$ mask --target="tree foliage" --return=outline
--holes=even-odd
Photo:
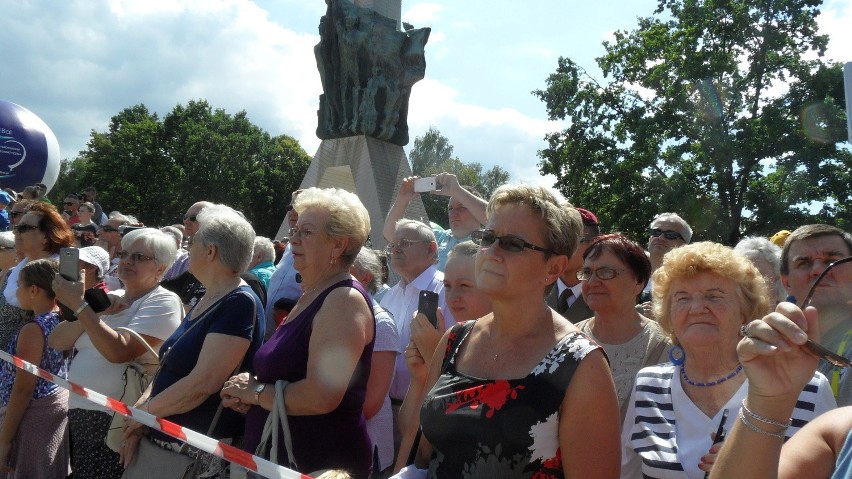
[[[416,137],[412,148],[409,154],[413,174],[422,177],[432,176],[439,173],[446,172],[455,174],[461,185],[467,185],[473,187],[485,198],[489,198],[497,187],[509,181],[509,173],[498,164],[483,172],[483,166],[477,162],[465,163],[453,155],[453,147],[450,143],[448,138],[444,137],[437,128],[431,126],[424,135]],[[445,227],[448,225],[447,204],[447,198],[442,196],[425,194],[420,196],[430,220]]]
[[[557,176],[556,187],[576,204],[594,210],[607,228],[642,236],[651,217],[663,211],[677,211],[692,224],[699,238],[734,243],[744,234],[767,234],[809,222],[823,222],[848,227],[852,222],[849,193],[852,189],[852,154],[836,145],[845,138],[841,66],[816,59],[824,52],[828,38],[817,34],[816,17],[821,0],[660,0],[653,16],[639,19],[636,30],[615,32],[615,42],[604,42],[606,53],[595,60],[607,81],[596,80],[570,58],[559,58],[557,70],[546,79],[546,89],[532,92],[545,103],[550,119],[570,121],[566,130],[547,135],[547,147],[540,151],[540,170]],[[822,211],[811,213],[816,203],[823,203]]]
[[[92,132],[87,148],[67,166],[67,177],[72,179],[77,191],[92,184],[98,189],[98,200],[109,210],[117,210],[136,216],[147,225],[164,225],[180,221],[183,214],[192,203],[203,200],[226,204],[243,212],[259,234],[269,236],[276,233],[284,217],[291,192],[298,188],[311,160],[295,139],[285,135],[273,137],[250,122],[244,111],[231,115],[220,109],[213,110],[206,101],[191,101],[186,105],[177,105],[162,121],[142,104],[126,108],[113,117],[106,132]]]

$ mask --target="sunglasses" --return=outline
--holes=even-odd
[[[16,218],[25,214],[25,212],[19,211],[10,211],[9,213],[9,217],[12,218]]]
[[[409,247],[413,244],[420,243],[425,243],[428,241],[422,240],[418,240],[400,239],[399,241],[390,243],[385,248],[387,252],[391,252],[396,249],[403,250],[407,249]]]
[[[129,259],[135,263],[142,262],[146,262],[154,260],[154,258],[143,254],[138,252],[132,253],[125,251],[120,251],[116,253],[116,257],[117,257],[121,260]]]
[[[72,206],[78,203],[72,202],[63,202],[63,205],[66,206]]]
[[[294,209],[292,204],[288,204],[290,205],[287,205],[286,210],[288,212],[292,211]]]
[[[489,247],[496,242],[499,242],[500,247],[504,250],[510,252],[522,252],[525,248],[549,254],[556,254],[552,250],[546,249],[532,244],[514,235],[496,236],[492,230],[479,230],[471,232],[471,240],[475,243],[483,247]]]
[[[618,269],[606,266],[601,267],[593,270],[591,268],[585,267],[576,273],[577,280],[586,281],[590,279],[593,275],[602,280],[610,280],[621,274],[626,270],[622,269]]]
[[[119,232],[119,229],[106,225],[102,226],[101,225],[100,231],[105,233],[110,232]]]
[[[34,230],[38,230],[41,228],[37,225],[21,224],[16,225],[13,230],[19,234],[22,234],[28,231]]]
[[[184,221],[188,221],[195,222],[197,221],[197,215],[185,215],[183,218]]]
[[[676,239],[680,239],[685,242],[685,240],[680,233],[670,230],[661,230],[653,227],[650,231],[650,236],[655,237],[663,236],[667,239],[672,240]]]

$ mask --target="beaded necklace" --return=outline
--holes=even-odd
[[[708,387],[717,385],[722,383],[728,380],[733,378],[741,372],[743,368],[742,364],[738,364],[738,365],[731,373],[724,377],[715,381],[705,383],[699,382],[695,382],[689,379],[686,372],[685,373],[685,368],[681,365],[680,369],[682,378],[687,384],[698,387]]]

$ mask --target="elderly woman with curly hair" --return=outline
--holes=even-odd
[[[354,194],[338,189],[309,188],[295,198],[293,205],[299,217],[289,234],[294,266],[302,276],[302,294],[284,321],[255,355],[254,365],[257,378],[245,373],[232,377],[221,392],[227,406],[247,413],[244,448],[253,452],[258,445],[265,421],[274,404],[276,382],[283,379],[290,383],[283,391],[292,437],[293,451],[299,470],[306,473],[327,469],[345,469],[357,478],[367,478],[371,468],[371,444],[363,414],[376,328],[369,294],[349,272],[370,231],[370,219],[366,209]],[[287,458],[282,440],[278,457]]]
[[[31,313],[21,309],[16,294],[19,271],[30,261],[47,258],[56,259],[61,248],[73,246],[75,239],[73,232],[55,207],[45,202],[33,202],[14,229],[16,250],[24,257],[10,272],[2,288],[2,297],[0,297],[0,347],[5,348],[12,336],[29,320]]]
[[[603,351],[569,321],[545,304],[545,295],[569,265],[569,259],[577,247],[582,226],[580,215],[575,209],[561,204],[544,188],[525,185],[505,185],[496,190],[486,208],[486,229],[472,233],[472,240],[480,246],[475,261],[477,288],[490,298],[493,312],[451,328],[441,341],[448,346],[437,350],[431,359],[426,385],[428,391],[419,414],[423,435],[418,447],[414,465],[400,473],[432,477],[456,477],[464,472],[469,477],[583,477],[612,478],[618,476],[618,408],[613,382]],[[406,356],[420,353],[409,346]]]
[[[726,413],[728,429],[736,419],[749,384],[736,354],[741,327],[753,319],[762,317],[770,311],[766,285],[759,271],[746,259],[724,246],[706,241],[671,250],[652,277],[654,309],[660,325],[672,338],[675,344],[670,354],[670,363],[645,368],[639,371],[631,396],[622,432],[622,477],[700,478],[712,467],[708,455],[713,445],[712,431],[716,431]],[[793,426],[787,430],[787,438],[819,414],[836,407],[826,378],[817,372],[801,392],[797,406],[793,413]]]

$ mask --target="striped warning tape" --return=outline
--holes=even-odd
[[[291,470],[199,433],[153,415],[143,410],[134,408],[122,402],[99,393],[72,382],[68,381],[4,351],[0,350],[0,359],[28,372],[70,391],[94,403],[108,408],[116,412],[187,443],[194,447],[222,458],[239,465],[266,478],[297,479],[311,479],[310,476]]]

